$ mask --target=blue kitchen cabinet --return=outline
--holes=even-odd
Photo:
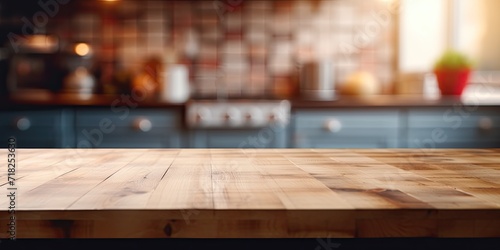
[[[4,110],[0,111],[0,137],[6,141],[3,147],[7,146],[7,139],[12,136],[16,138],[16,146],[20,148],[54,148],[71,147],[74,145],[73,126],[73,112],[71,109],[57,108],[55,109],[35,109],[24,110],[20,109],[10,110]]]
[[[291,136],[291,146],[297,148],[392,148],[401,146],[399,139],[403,130],[400,124],[401,114],[397,109],[379,110],[365,110],[349,109],[323,110],[305,109],[295,111],[292,116],[293,125]]]
[[[500,109],[496,107],[473,107],[456,106],[454,107],[430,108],[415,108],[408,110],[407,125],[408,129],[405,144],[411,148],[496,148],[500,147]]]
[[[334,109],[297,109],[292,112],[291,123],[286,127],[243,128],[237,129],[228,128],[210,129],[204,128],[184,129],[182,109],[171,108],[144,108],[130,109],[126,112],[116,112],[106,107],[72,107],[0,110],[0,136],[6,140],[11,136],[17,137],[17,147],[24,148],[179,148],[185,147],[196,148],[283,148],[287,147],[302,148],[391,148],[395,147],[426,148],[500,148],[500,107],[482,107],[411,107],[359,109],[338,108]]]
[[[76,143],[76,147],[81,148],[179,148],[184,146],[183,139],[183,132],[181,118],[181,112],[178,110],[171,110],[148,108],[135,109],[123,110],[119,112],[115,112],[115,110],[104,108],[88,108],[86,109],[77,109],[75,123]]]

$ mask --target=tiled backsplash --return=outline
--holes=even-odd
[[[390,0],[336,0],[268,1],[233,0],[197,1],[156,1],[122,1],[110,3],[109,10],[97,14],[93,12],[81,12],[72,16],[70,22],[55,27],[60,34],[65,32],[72,40],[88,42],[93,46],[104,63],[119,65],[127,69],[138,70],[142,62],[149,57],[157,57],[166,62],[188,64],[196,95],[214,95],[217,90],[224,90],[234,96],[257,96],[288,93],[297,85],[300,63],[327,58],[333,60],[336,82],[342,82],[349,73],[358,70],[365,70],[374,73],[386,88],[391,85],[395,74],[394,69],[396,54],[395,38],[396,32],[396,20],[389,6]]]

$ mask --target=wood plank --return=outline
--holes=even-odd
[[[260,167],[260,170],[266,173],[268,186],[272,187],[271,191],[276,193],[280,198],[286,209],[306,209],[310,208],[319,209],[324,209],[328,208],[335,209],[348,209],[353,207],[337,194],[333,192],[325,185],[310,175],[296,176],[289,176],[281,174],[277,175],[274,175],[267,173],[264,167]]]
[[[213,209],[212,174],[210,162],[209,158],[203,157],[198,157],[194,158],[190,155],[181,155],[182,151],[174,160],[151,195],[147,204],[147,208],[154,209],[180,209],[184,210],[191,209]],[[193,150],[195,154],[203,153],[207,150]]]
[[[115,173],[130,161],[142,155],[143,152],[134,151],[128,152],[119,150],[115,152],[102,155],[97,155],[88,160],[88,165],[84,164],[84,166],[61,176],[55,175],[53,179],[44,183],[45,178],[39,180],[35,180],[34,183],[27,182],[26,187],[36,186],[35,188],[24,190],[24,183],[22,179],[19,183],[21,191],[18,195],[23,198],[19,200],[19,210],[28,210],[32,209],[45,210],[49,210],[53,209],[57,210],[66,209],[97,185]]]
[[[65,157],[65,152],[63,151],[59,152],[55,151],[49,152],[44,152],[44,151],[36,153],[36,150],[32,153],[28,151],[27,154],[28,154],[27,158],[24,158],[24,153],[23,151],[27,149],[21,149],[21,154],[19,153],[19,149],[16,149],[16,179],[20,179],[24,178],[27,174],[31,174],[37,171],[43,171],[43,169],[50,167],[54,164],[64,161]],[[3,170],[0,174],[0,186],[5,186],[7,183],[7,172]],[[7,159],[7,151],[5,151],[5,159]]]
[[[150,197],[161,179],[167,172],[176,155],[148,152],[147,157],[138,157],[120,169],[110,177],[101,182],[90,191],[85,194],[69,207],[71,209],[105,209],[110,206],[116,209],[141,209],[145,208]]]
[[[269,188],[263,174],[255,167],[247,161],[242,161],[238,158],[226,157],[225,161],[213,160],[211,165],[212,173],[212,189],[214,197],[214,208],[219,209],[283,209],[284,207],[281,201],[273,192],[269,192]]]

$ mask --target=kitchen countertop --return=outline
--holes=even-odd
[[[461,106],[500,106],[500,88],[484,87],[478,87],[470,88],[460,97],[441,97],[438,95],[378,95],[366,97],[354,96],[342,96],[338,95],[336,99],[331,101],[323,101],[307,100],[297,97],[288,99],[291,103],[293,109],[305,109],[342,108],[397,107],[438,107]],[[122,105],[127,105],[132,107],[159,108],[184,107],[186,103],[175,103],[160,101],[154,98],[142,98],[141,96],[127,95],[78,94],[70,93],[52,93],[48,91],[27,90],[8,97],[4,97],[0,98],[0,108],[24,108],[45,107],[49,106],[58,107],[75,106],[94,107],[106,107]],[[239,102],[243,101],[252,102],[262,101],[263,99],[244,98],[246,99],[231,98],[231,99],[220,101],[234,101]],[[217,99],[195,99],[192,101],[201,100],[210,100],[214,101]]]
[[[441,98],[438,96],[430,97],[426,97],[415,95],[381,95],[369,97],[339,96],[338,99],[331,101],[315,101],[296,98],[289,99],[293,109],[306,109],[343,108],[398,107],[441,107],[461,105],[468,106],[491,106],[495,107],[500,106],[500,96],[495,95],[485,96],[464,96],[460,98],[449,97]],[[137,107],[152,108],[161,108],[184,107],[186,103],[173,103],[151,99],[146,99],[142,100],[131,96],[101,95],[92,94],[88,95],[70,94],[55,94],[43,92],[30,92],[1,98],[0,104],[0,108],[28,108],[49,106],[58,107],[74,106],[87,107],[109,107],[115,105],[125,105]],[[262,101],[262,99],[230,99],[220,101],[245,101],[249,102]]]
[[[27,92],[29,93],[18,94],[3,98],[0,102],[0,107],[10,107],[8,108],[16,107],[25,108],[45,106],[62,107],[72,106],[89,107],[108,107],[122,105],[126,105],[132,107],[156,107],[160,108],[165,107],[184,107],[185,103],[175,103],[160,101],[156,100],[156,99],[136,97],[129,95],[113,95],[91,94],[75,94],[71,93],[57,94],[45,92]]]
[[[415,95],[382,95],[380,96],[366,97],[346,96],[340,97],[336,100],[330,101],[315,101],[298,99],[292,100],[292,107],[297,109],[318,108],[340,108],[349,107],[354,108],[375,107],[435,107],[464,106],[500,106],[500,98],[473,98],[465,96],[463,97],[426,97]]]
[[[500,237],[500,149],[249,149],[21,149],[16,150],[16,223],[17,238],[102,237],[134,238],[141,237],[153,238],[176,237],[211,238],[252,237],[256,238],[373,237]],[[0,174],[4,194],[0,200],[0,211],[5,214],[8,207],[7,191],[7,167]],[[0,238],[7,238],[8,217],[0,217]],[[7,149],[0,152],[1,158],[7,159]]]

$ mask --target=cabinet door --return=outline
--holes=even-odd
[[[192,130],[190,133],[190,147],[197,148],[282,148],[286,147],[286,128],[278,127],[273,128],[269,127],[268,128],[256,129],[236,129],[232,130],[226,129],[216,129]]]
[[[24,148],[46,148],[71,147],[73,144],[71,133],[72,125],[71,111],[63,109],[52,109],[48,110],[30,110],[0,111],[0,138],[8,139],[11,135],[16,138],[17,147]],[[6,147],[6,145],[1,147]]]
[[[488,107],[482,107],[478,108],[457,106],[457,107],[425,109],[413,109],[408,111],[408,146],[411,148],[483,148],[500,147],[500,108]]]
[[[181,125],[180,113],[175,110],[137,109],[129,110],[129,113],[116,113],[108,109],[86,109],[76,111],[76,131],[77,147],[112,148],[158,148],[181,147],[182,130]]]
[[[400,132],[399,119],[399,114],[397,110],[385,110],[363,111],[356,110],[328,111],[299,110],[294,113],[293,121],[294,125],[292,137],[292,146],[300,148],[379,148],[398,147],[398,137]]]

